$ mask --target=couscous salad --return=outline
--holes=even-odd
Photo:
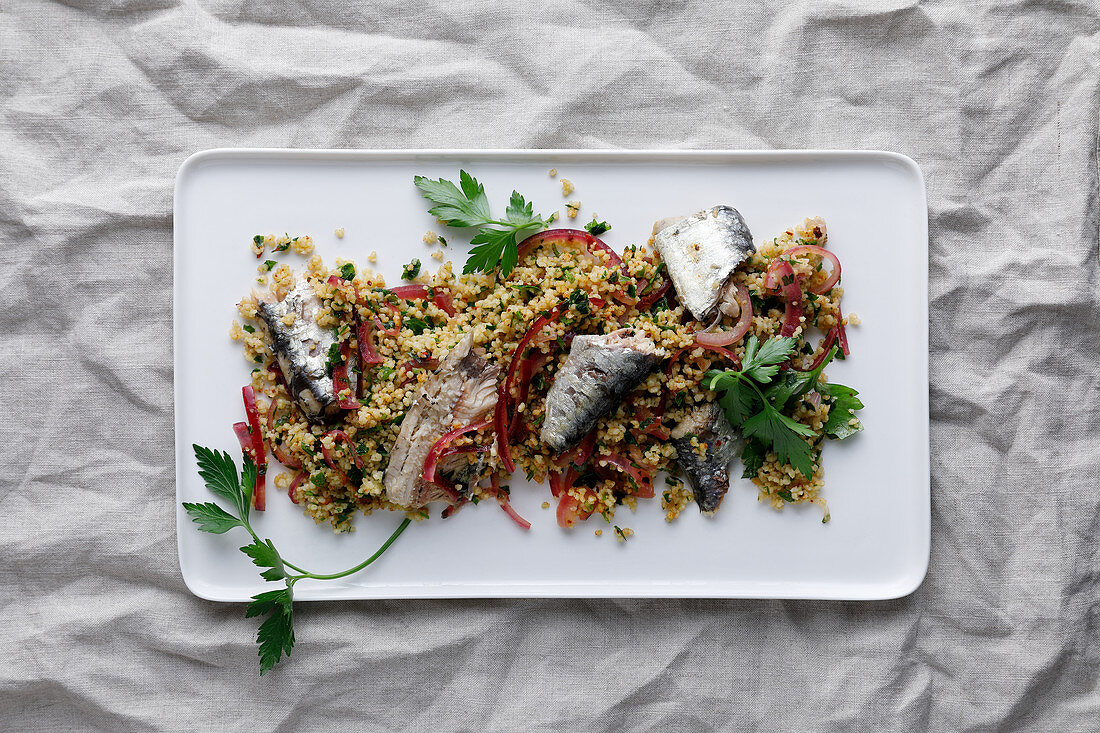
[[[260,263],[257,287],[241,299],[230,333],[255,367],[243,393],[246,419],[234,426],[246,460],[240,477],[229,456],[195,446],[201,472],[212,490],[236,505],[235,517],[211,503],[184,505],[202,530],[223,532],[242,525],[256,541],[244,549],[272,580],[286,580],[286,589],[257,596],[250,613],[269,614],[260,638],[262,669],[269,669],[293,643],[289,609],[295,580],[320,577],[290,565],[248,526],[248,512],[265,508],[269,463],[283,466],[271,483],[317,522],[348,531],[359,513],[398,511],[406,517],[386,547],[414,520],[455,516],[465,504],[494,501],[525,530],[531,525],[509,505],[510,477],[522,476],[545,485],[561,528],[596,519],[622,542],[631,536],[615,515],[639,501],[660,501],[669,522],[693,503],[705,514],[716,513],[730,488],[730,468],[737,460],[761,499],[779,510],[787,504],[816,503],[827,521],[821,450],[827,439],[843,439],[860,430],[857,390],[830,382],[823,371],[831,361],[848,357],[840,261],[827,248],[826,221],[811,217],[765,241],[756,241],[738,210],[724,204],[656,221],[651,239],[615,251],[600,238],[611,226],[594,218],[584,229],[557,228],[514,191],[502,217],[493,217],[483,185],[463,170],[457,182],[416,177],[413,183],[430,203],[430,212],[447,228],[474,230],[471,253],[460,273],[447,261],[431,273],[415,258],[403,268],[401,282],[388,282],[365,261],[321,261],[308,237],[257,235],[250,244]],[[446,238],[431,232],[431,244],[446,245]]]

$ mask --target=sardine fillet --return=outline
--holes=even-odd
[[[466,336],[449,352],[436,373],[422,387],[423,391],[405,415],[384,476],[384,484],[389,501],[407,508],[417,508],[434,501],[450,499],[445,492],[422,478],[423,465],[431,448],[457,421],[464,426],[482,419],[494,409],[496,404],[496,387],[499,367],[489,364],[479,355],[471,352],[473,333]]]
[[[666,266],[680,300],[697,320],[704,321],[712,315],[723,288],[738,265],[756,250],[750,231],[741,214],[734,208],[727,206],[717,206],[669,223],[654,234],[654,245]],[[658,225],[670,220],[662,220]]]
[[[559,453],[579,442],[595,425],[598,420],[612,412],[624,395],[643,381],[660,361],[663,355],[652,340],[629,329],[621,329],[607,335],[576,336],[573,340],[569,356],[558,372],[546,398],[545,418],[540,434],[541,440]]]
[[[677,452],[678,462],[691,483],[696,501],[703,513],[710,514],[717,510],[730,485],[729,466],[740,453],[743,443],[730,426],[719,403],[708,403],[696,406],[673,430],[670,435]],[[701,457],[691,442],[692,437],[696,438],[698,443],[707,445]]]
[[[332,332],[317,326],[315,321],[320,302],[307,278],[301,277],[282,301],[272,302],[261,300],[258,305],[258,315],[269,336],[282,373],[290,389],[290,396],[312,423],[325,424],[339,417],[342,411],[333,392],[333,383],[325,368],[329,349],[335,340]]]

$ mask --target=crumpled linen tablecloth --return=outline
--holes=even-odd
[[[732,5],[684,2],[347,2],[343,0],[0,0],[0,457],[0,729],[7,731],[253,730],[684,731],[712,730],[1089,731],[1100,729],[1100,408],[1100,313],[1097,306],[1098,7],[1073,0],[997,3],[841,0]],[[289,664],[261,679],[244,609],[195,599],[182,584],[176,555],[172,378],[172,195],[175,170],[190,152],[220,146],[365,147],[878,148],[908,153],[926,173],[930,209],[932,553],[928,579],[910,598],[878,603],[722,601],[422,601],[301,604],[297,611],[298,645]]]

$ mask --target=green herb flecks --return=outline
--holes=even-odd
[[[244,456],[244,465],[239,476],[234,462],[228,453],[214,451],[198,445],[193,445],[200,475],[209,491],[230,504],[234,512],[227,511],[215,502],[196,503],[184,502],[183,507],[202,532],[221,534],[238,527],[245,529],[252,537],[252,542],[240,548],[262,572],[260,576],[269,582],[283,581],[286,587],[256,594],[246,610],[246,617],[264,616],[257,634],[261,676],[271,669],[285,656],[289,656],[295,642],[293,624],[293,587],[300,579],[329,580],[345,577],[361,570],[375,561],[400,535],[411,522],[407,516],[377,552],[353,568],[333,574],[315,574],[300,568],[282,557],[270,539],[261,539],[252,528],[249,517],[252,491],[256,477],[256,466],[249,457]]]
[[[355,278],[356,272],[354,265],[351,263],[346,263],[340,267],[340,274],[342,279],[346,281],[351,281]]]
[[[587,293],[581,289],[577,289],[570,295],[569,302],[578,313],[587,314],[590,312],[590,301]]]
[[[512,192],[504,219],[492,219],[484,186],[466,171],[460,170],[459,185],[445,179],[433,180],[423,176],[414,176],[414,184],[426,199],[436,205],[428,210],[446,225],[458,228],[475,228],[479,231],[471,240],[473,247],[463,269],[463,273],[490,272],[499,266],[502,276],[507,276],[518,262],[518,243],[528,236],[547,227],[551,221],[533,213],[533,205],[516,191]]]
[[[403,266],[401,278],[405,280],[413,280],[418,276],[421,270],[421,261],[415,258],[407,265]]]
[[[277,263],[275,260],[269,260],[271,259],[263,261],[267,271],[271,271]]]
[[[598,222],[594,216],[592,221],[584,226],[585,230],[594,236],[598,236],[610,230],[611,226],[605,221]]]

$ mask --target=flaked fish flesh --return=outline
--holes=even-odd
[[[545,417],[540,435],[542,441],[558,452],[565,450],[579,442],[595,425],[598,420],[612,412],[626,394],[644,380],[665,355],[650,338],[625,327],[607,335],[580,335],[573,339],[569,355],[559,370],[546,397]]]
[[[260,300],[257,309],[260,321],[268,333],[276,357],[292,398],[310,422],[321,424],[329,423],[338,418],[342,411],[333,390],[333,380],[326,370],[329,349],[336,342],[333,332],[316,325],[316,316],[321,304],[311,284],[305,277],[301,277],[281,301],[272,302]]]
[[[482,420],[494,410],[497,398],[496,391],[499,367],[486,362],[482,355],[472,350],[473,333],[465,336],[448,354],[435,374],[422,385],[422,392],[405,415],[384,476],[384,484],[388,500],[405,508],[418,508],[435,501],[448,501],[451,497],[445,490],[425,480],[422,475],[425,460],[432,446],[446,433],[457,426],[466,426]],[[463,475],[468,482],[470,475]]]
[[[749,228],[740,213],[732,207],[720,205],[681,219],[659,221],[655,227],[663,225],[654,235],[654,245],[665,264],[679,298],[697,320],[706,321],[712,316],[723,289],[738,265],[756,251]]]
[[[687,476],[692,487],[696,502],[704,513],[711,514],[717,510],[730,485],[729,466],[742,450],[743,442],[732,429],[720,405],[713,402],[698,405],[671,431],[670,436],[677,453],[678,463]],[[696,445],[692,445],[692,438],[696,438]]]

